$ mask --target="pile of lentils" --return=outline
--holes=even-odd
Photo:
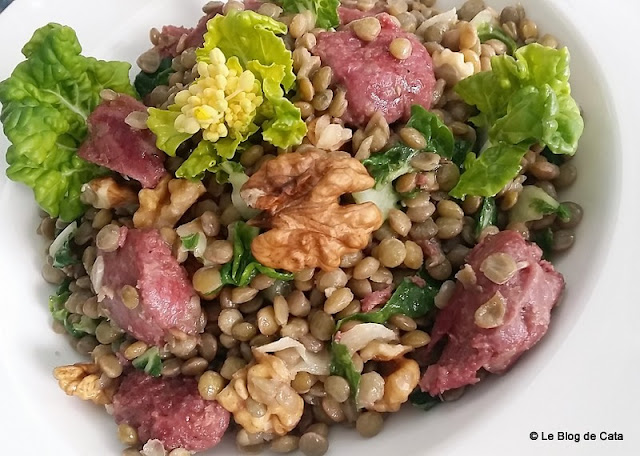
[[[509,224],[506,212],[515,205],[524,182],[537,185],[553,197],[576,180],[576,169],[568,156],[559,164],[550,162],[541,154],[543,149],[533,147],[523,159],[521,174],[497,194],[498,220],[476,236],[474,216],[482,203],[481,197],[468,197],[461,204],[448,196],[461,174],[456,164],[433,153],[420,153],[410,161],[416,171],[394,181],[398,193],[416,193],[391,212],[366,249],[343,257],[340,268],[329,272],[311,269],[296,272],[293,282],[281,282],[260,273],[245,287],[224,286],[215,299],[204,298],[199,337],[178,335],[160,350],[163,377],[182,375],[197,377],[202,397],[212,400],[237,371],[253,361],[252,349],[286,336],[298,340],[314,354],[328,347],[338,320],[361,311],[360,298],[382,289],[423,267],[432,278],[446,283],[442,290],[451,291],[453,277],[463,264],[465,256],[484,237],[504,229],[517,230],[528,240],[549,227],[553,232],[553,251],[566,251],[575,242],[574,230],[582,218],[582,208],[574,202],[564,202],[572,214],[564,222],[551,215],[527,224]],[[102,371],[101,383],[106,387],[123,373],[123,363],[143,355],[150,347],[128,335],[108,320],[88,278],[98,250],[113,250],[114,234],[120,226],[133,227],[131,211],[90,208],[82,217],[72,242],[81,262],[63,269],[54,268],[49,255],[41,273],[47,282],[58,285],[69,279],[71,295],[64,305],[74,322],[85,316],[97,321],[96,333],[69,340],[80,354],[92,357]],[[319,377],[300,371],[291,384],[306,402],[303,417],[292,433],[269,441],[240,429],[235,440],[240,448],[255,451],[266,447],[281,454],[299,449],[308,456],[320,456],[327,451],[330,426],[341,423],[354,427],[364,437],[376,436],[383,426],[383,415],[373,411],[357,411],[346,381],[338,376]],[[315,45],[317,32],[309,14],[285,15],[279,5],[263,2],[258,11],[290,26],[284,41],[292,51],[299,90],[293,101],[307,121],[327,114],[338,124],[347,106],[344,89],[334,83],[332,70],[309,52]],[[414,33],[431,53],[447,48],[465,53],[465,59],[485,71],[490,68],[490,57],[507,52],[505,44],[495,39],[481,44],[469,20],[486,7],[482,0],[468,0],[458,11],[459,21],[450,27],[439,24],[425,28],[420,24],[442,11],[435,7],[435,0],[389,0],[383,3],[388,13],[396,17],[404,31]],[[204,257],[215,266],[188,268],[195,290],[204,294],[220,283],[219,266],[232,260],[233,246],[228,240],[228,226],[242,218],[231,202],[231,186],[207,177],[204,182],[208,191],[181,220],[180,225],[200,216],[208,243]],[[341,148],[362,160],[401,139],[412,147],[424,147],[424,137],[401,124],[389,126],[379,113],[363,128],[353,130],[353,139]],[[459,137],[474,141],[477,133],[468,121],[475,111],[452,90],[458,79],[447,71],[437,74],[432,110]],[[147,105],[164,108],[172,104],[175,96],[196,78],[195,48],[189,48],[173,59],[168,85],[157,86],[145,100]],[[501,28],[521,45],[536,42],[557,48],[557,39],[547,34],[540,36],[536,23],[527,18],[521,5],[505,7],[500,14]],[[402,343],[417,348],[427,345],[432,318],[413,319],[397,314],[387,324],[400,332]],[[238,158],[249,176],[282,151],[265,142],[245,149]],[[382,380],[376,361],[365,363],[359,395],[378,394]],[[50,243],[67,224],[43,213],[38,232]],[[122,424],[117,435],[129,447],[123,454],[138,455],[140,446],[135,429]],[[426,259],[420,244],[429,240],[443,253],[439,259]],[[344,0],[343,5],[366,10],[380,4],[372,0]],[[173,230],[162,230],[177,256],[180,239]],[[170,157],[166,166],[174,172],[187,156]],[[255,402],[246,404],[257,418],[265,413],[264,406]],[[223,14],[232,9],[244,9],[243,4],[232,0],[223,6]],[[206,14],[222,6],[212,1],[203,8]],[[152,43],[157,44],[159,33],[155,28],[150,33]],[[54,322],[54,331],[67,334],[61,323]],[[336,289],[329,299],[325,298],[325,289]],[[140,66],[149,61],[148,51]]]

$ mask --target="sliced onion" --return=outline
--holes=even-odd
[[[301,371],[307,372],[316,375],[329,375],[330,371],[329,367],[330,363],[330,358],[328,352],[324,350],[318,353],[313,353],[306,349],[303,344],[290,337],[285,337],[273,342],[253,349],[261,353],[274,353],[289,349],[293,349],[298,353],[300,357],[294,365],[286,365],[294,374]]]
[[[386,342],[397,341],[398,337],[394,331],[381,324],[375,323],[362,323],[346,331],[341,333],[340,343],[346,346],[352,356],[355,353],[367,346],[372,341],[377,340]]]

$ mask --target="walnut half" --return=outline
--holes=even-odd
[[[173,228],[184,214],[198,199],[206,190],[202,182],[196,182],[183,179],[172,179],[166,175],[154,189],[142,189],[139,193],[140,208],[134,213],[133,220],[135,228],[154,228],[159,229],[167,227]]]
[[[100,369],[95,363],[77,363],[76,364],[56,367],[53,372],[54,376],[58,381],[60,388],[68,395],[72,395],[84,400],[90,400],[99,405],[111,404],[115,387],[107,389],[102,388],[100,382]]]
[[[242,188],[241,196],[252,207],[266,211],[263,219],[252,223],[259,223],[271,229],[252,241],[252,252],[256,259],[266,266],[293,271],[316,267],[331,270],[338,268],[342,256],[365,248],[369,242],[371,233],[381,226],[383,220],[381,212],[374,203],[340,205],[341,195],[365,190],[373,187],[374,181],[360,162],[344,152],[328,152],[318,149],[306,149],[302,152],[284,154],[264,164]]]
[[[88,204],[98,209],[108,209],[135,206],[138,204],[138,197],[134,190],[127,186],[120,184],[112,177],[100,177],[92,180],[82,186],[81,200],[86,204]]]

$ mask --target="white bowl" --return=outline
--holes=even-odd
[[[552,33],[571,50],[572,87],[574,95],[583,109],[586,127],[575,162],[579,171],[578,181],[561,199],[579,202],[585,209],[585,217],[578,230],[576,244],[569,253],[556,262],[557,268],[566,276],[567,290],[560,306],[555,310],[548,335],[505,376],[492,378],[473,388],[458,402],[441,405],[427,413],[407,407],[387,420],[383,432],[373,439],[362,439],[352,430],[332,431],[329,455],[336,455],[354,451],[375,455],[404,454],[424,454],[426,448],[447,455],[472,450],[464,446],[465,429],[476,421],[491,419],[490,415],[513,397],[523,393],[549,359],[560,349],[587,303],[597,278],[599,265],[603,263],[610,239],[602,235],[616,218],[620,199],[620,143],[617,123],[605,77],[587,43],[593,39],[577,28],[548,0],[522,0],[529,17],[537,22],[542,32]],[[3,410],[14,410],[15,421],[10,422],[5,414],[2,421],[12,432],[8,443],[20,441],[21,454],[119,454],[121,447],[117,440],[113,421],[101,408],[64,396],[50,373],[55,366],[77,362],[81,359],[62,337],[52,332],[46,300],[52,289],[41,280],[42,244],[35,232],[38,221],[37,211],[30,189],[5,179],[0,177],[0,212],[5,215],[0,226],[2,294],[4,299],[0,321],[0,355]],[[35,29],[53,20],[71,26],[77,31],[85,55],[135,62],[136,57],[149,47],[148,32],[151,27],[164,24],[191,25],[197,21],[202,1],[115,0],[87,8],[87,2],[79,0],[19,0],[0,16],[0,79],[4,79],[21,59],[19,50]],[[234,454],[232,439],[228,438],[210,454]],[[497,9],[516,1],[487,0],[488,4]],[[460,5],[462,1],[440,0],[439,6]],[[8,146],[6,138],[0,135],[0,151]],[[495,423],[508,432],[509,423]],[[596,2],[590,2],[590,8],[596,8]],[[34,440],[33,428],[38,429]]]

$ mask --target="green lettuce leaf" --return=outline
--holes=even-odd
[[[287,31],[286,25],[271,18],[251,11],[244,11],[240,12],[233,10],[224,15],[217,15],[207,23],[207,32],[204,36],[204,47],[197,50],[198,61],[208,62],[210,51],[217,46],[227,58],[234,56],[238,58],[242,66],[246,68],[249,63],[254,60],[265,66],[280,65],[285,69],[282,84],[286,90],[292,89],[295,79],[291,50],[287,50],[284,41],[276,35],[284,35]]]
[[[135,368],[143,371],[149,375],[155,377],[159,377],[161,374],[163,365],[162,360],[160,356],[158,347],[152,347],[147,349],[144,353],[133,360],[132,364]]]
[[[153,91],[158,85],[168,85],[169,76],[176,71],[172,67],[172,57],[167,57],[162,59],[160,65],[156,71],[152,73],[148,73],[141,71],[136,77],[134,81],[134,86],[141,98],[144,97]]]
[[[385,305],[377,311],[353,314],[339,321],[337,327],[338,330],[345,322],[353,320],[370,323],[385,323],[393,316],[397,314],[402,314],[412,318],[418,318],[425,315],[434,308],[434,299],[440,288],[440,284],[427,277],[425,274],[420,274],[412,278],[406,278],[401,282]]]
[[[439,117],[423,108],[421,105],[413,105],[411,109],[411,118],[407,123],[407,127],[412,127],[421,132],[427,141],[426,151],[434,152],[445,158],[452,158],[454,151],[454,137],[450,129],[441,121]]]
[[[313,12],[316,17],[316,24],[318,28],[329,29],[336,28],[340,23],[338,14],[339,0],[281,0],[281,5],[286,13],[298,13],[307,10]]]
[[[176,176],[180,178],[195,179],[199,180],[203,178],[206,171],[212,171],[220,158],[217,154],[215,145],[209,141],[201,140],[196,147],[178,169],[176,172]]]
[[[476,238],[480,235],[485,228],[491,225],[496,225],[497,221],[497,207],[494,198],[490,197],[485,197],[480,208],[477,212],[475,216],[475,224],[474,233]]]
[[[526,143],[531,144],[541,141],[556,153],[571,155],[583,130],[577,126],[581,125],[580,111],[573,99],[567,96],[558,97],[549,85],[544,85],[541,89],[531,86],[524,87],[514,94],[509,102],[506,115],[496,121],[490,131],[490,136],[493,141],[514,144]]]
[[[449,193],[455,198],[463,199],[468,195],[473,195],[489,197],[495,196],[508,182],[516,176],[520,169],[521,159],[528,150],[527,146],[517,146],[500,143],[483,151],[477,159],[473,159],[473,154],[469,154],[465,163],[465,171],[461,176],[457,184]]]
[[[573,155],[577,151],[578,142],[585,126],[576,102],[571,96],[569,61],[569,54],[566,48],[556,50],[535,43],[518,48],[514,57],[505,55],[492,58],[492,71],[480,73],[460,81],[455,88],[456,92],[468,103],[476,106],[481,111],[479,115],[471,119],[477,126],[490,128],[489,136],[493,144],[503,142],[514,145],[538,143],[549,148],[555,154]]]
[[[247,68],[251,71],[260,79],[264,96],[266,101],[259,107],[258,121],[262,123],[263,139],[278,147],[286,148],[292,145],[300,144],[307,132],[306,123],[302,120],[300,110],[294,106],[290,100],[285,97],[282,87],[285,77],[285,66],[272,64],[267,66],[256,60],[247,63]]]
[[[261,264],[253,257],[251,250],[251,243],[255,237],[259,234],[259,228],[250,226],[243,222],[236,222],[231,230],[231,239],[233,246],[233,259],[222,267],[220,272],[223,285],[233,285],[239,287],[247,286],[255,276],[261,273],[273,278],[280,280],[289,281],[294,279],[293,273],[277,271]]]
[[[509,54],[513,55],[517,48],[517,44],[515,40],[508,35],[501,27],[495,26],[488,22],[485,22],[479,26],[477,30],[479,39],[483,43],[492,39],[498,40],[502,42],[507,46],[507,50]]]
[[[331,352],[330,371],[331,375],[336,375],[344,378],[348,382],[350,387],[351,397],[355,399],[358,393],[361,376],[361,374],[356,370],[349,352],[348,348],[344,345],[334,341],[331,345],[330,352]]]
[[[155,108],[149,108],[148,111],[149,116],[147,121],[147,125],[152,132],[156,135],[156,147],[171,156],[175,156],[178,147],[186,140],[194,135],[178,132],[175,127],[175,120],[182,113],[170,107],[168,111]]]
[[[454,144],[453,153],[451,159],[457,166],[462,166],[467,156],[472,150],[474,146],[474,143],[468,140],[462,138],[456,137]]]
[[[503,85],[497,76],[492,71],[485,71],[464,79],[458,82],[454,89],[466,103],[476,106],[480,112],[477,116],[470,119],[477,127],[490,128],[494,122],[505,114],[509,98],[514,92],[511,83],[507,80]],[[492,59],[492,64],[496,61],[497,57]]]
[[[81,47],[74,32],[71,28],[51,23],[37,30],[29,42],[23,47],[22,52],[27,59],[15,68],[10,78],[0,83],[0,102],[3,106],[0,120],[3,124],[5,134],[11,143],[6,155],[8,164],[7,175],[10,179],[24,183],[33,189],[38,204],[53,217],[59,216],[66,221],[74,220],[84,212],[85,207],[80,200],[80,192],[83,184],[107,171],[77,157],[76,150],[87,135],[87,117],[100,102],[100,90],[107,89],[136,96],[128,75],[130,67],[128,63],[102,61],[80,55]]]

